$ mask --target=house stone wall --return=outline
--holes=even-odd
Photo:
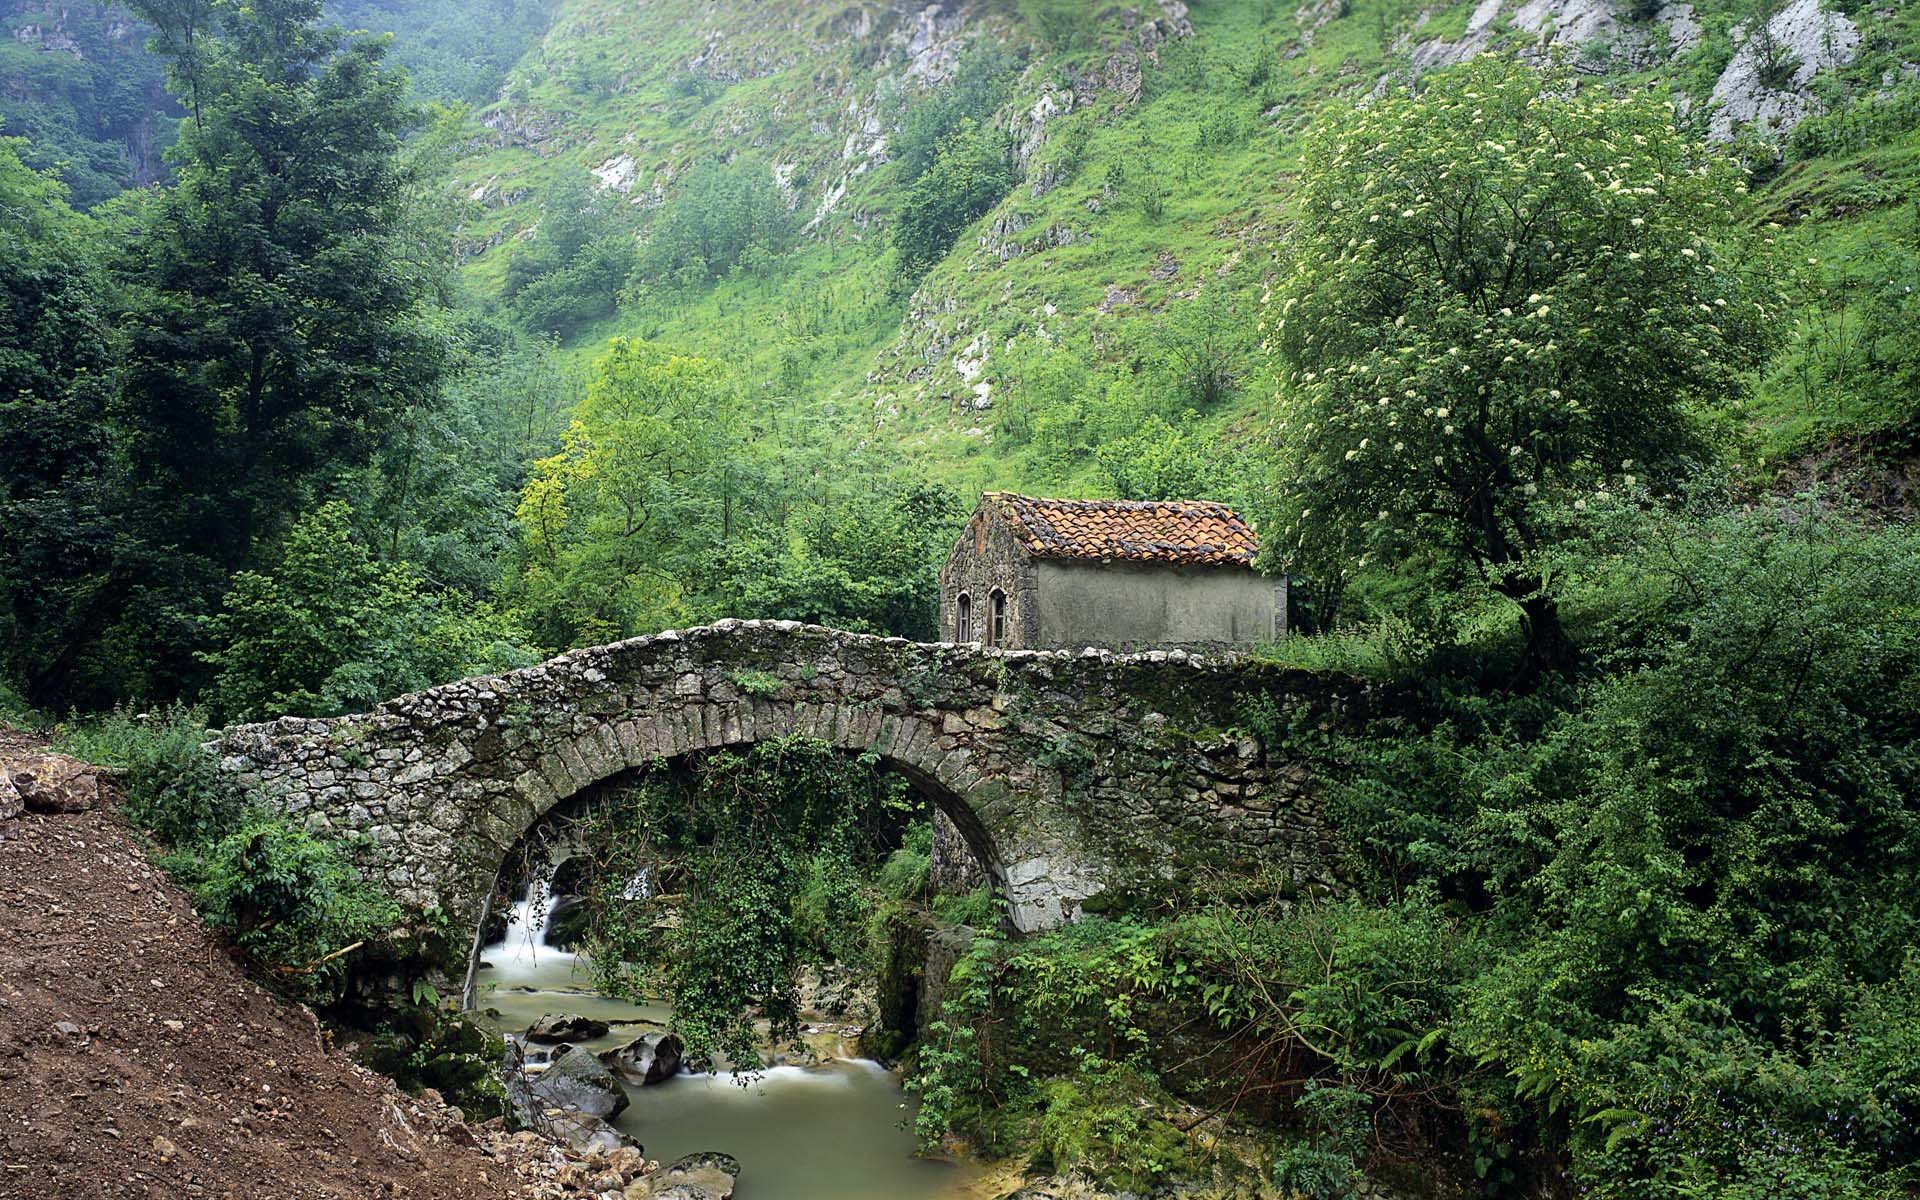
[[[1008,632],[1001,649],[1031,648],[1040,644],[1041,630],[1037,593],[1038,579],[1035,564],[1008,527],[984,508],[976,509],[941,574],[940,637],[958,642],[957,617],[959,596],[964,593],[971,597],[973,630],[970,641],[986,644],[990,594],[997,588],[1006,595],[1008,604]]]

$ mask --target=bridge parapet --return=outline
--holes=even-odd
[[[1321,676],[1234,659],[1204,659],[1180,652],[1010,651],[867,636],[783,621],[724,621],[570,652],[534,667],[456,682],[391,700],[367,714],[325,719],[288,718],[228,729],[220,737],[221,764],[268,803],[335,837],[350,836],[359,867],[410,908],[440,910],[459,924],[476,924],[507,853],[549,808],[599,782],[665,758],[796,734],[877,756],[909,777],[953,821],[1006,896],[1015,928],[1034,932],[1071,919],[1101,893],[1153,888],[1185,857],[1217,865],[1244,858],[1284,869],[1303,887],[1332,887],[1336,854],[1302,764],[1239,730],[1242,697],[1263,692],[1286,704],[1334,711],[1341,703],[1338,686]]]

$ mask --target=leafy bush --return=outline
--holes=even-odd
[[[346,862],[335,845],[320,840],[279,817],[255,813],[239,828],[187,863],[177,851],[172,864],[192,882],[196,906],[208,923],[231,930],[238,944],[287,990],[322,1003],[340,998],[347,980],[346,954],[398,922],[400,911],[382,889],[367,884]]]
[[[1080,1169],[1110,1186],[1130,1190],[1146,1190],[1171,1178],[1193,1177],[1199,1173],[1203,1153],[1167,1116],[1172,1100],[1151,1076],[1140,1070],[1087,1054],[1072,1075],[1051,1080],[1044,1086],[1038,1134],[1039,1145],[1057,1170]]]
[[[759,669],[742,669],[729,673],[729,679],[737,689],[746,695],[763,698],[770,698],[779,694],[785,687],[784,681],[777,675]]]
[[[325,715],[365,708],[398,693],[453,679],[501,662],[515,666],[526,660],[516,623],[487,604],[476,605],[457,595],[432,595],[410,563],[382,564],[353,533],[351,509],[338,501],[326,503],[294,525],[269,572],[238,572],[211,629],[220,646],[203,657],[218,670],[210,695],[216,710],[225,717],[243,719],[284,714]]]
[[[34,728],[44,723],[44,716],[31,706],[19,690],[4,678],[0,676],[0,721],[17,727]]]
[[[1101,444],[1095,452],[1096,461],[1115,497],[1134,500],[1231,499],[1228,480],[1234,478],[1230,459],[1222,454],[1214,441],[1201,435],[1189,422],[1177,428],[1155,413],[1132,435]]]
[[[906,185],[893,228],[897,278],[905,284],[914,283],[945,255],[963,229],[996,205],[1016,180],[1006,137],[995,129],[966,120],[941,142],[932,162]]]
[[[245,795],[204,748],[209,736],[202,710],[174,704],[141,715],[120,708],[92,720],[59,728],[56,739],[59,748],[80,758],[119,771],[125,800],[124,813],[131,822],[154,835],[164,847],[183,850],[217,841],[239,826],[245,807]]]
[[[1499,1073],[1458,1082],[1502,1118],[1482,1157],[1496,1158],[1539,1136],[1565,1155],[1572,1178],[1603,1193],[1643,1195],[1866,1194],[1916,1158],[1914,1077],[1895,1029],[1915,1000],[1910,949],[1920,937],[1919,843],[1920,647],[1920,542],[1909,529],[1870,530],[1805,503],[1628,519],[1606,577],[1657,581],[1612,630],[1605,672],[1576,687],[1511,698],[1452,693],[1419,722],[1428,730],[1340,741],[1335,813],[1382,894],[1429,886],[1444,903],[1471,914],[1483,958],[1453,990],[1447,1043]]]
[[[798,953],[811,960],[863,965],[868,945],[865,918],[871,906],[858,868],[841,847],[807,857],[802,867],[791,901],[792,929]]]
[[[811,506],[793,514],[786,527],[737,542],[726,554],[716,584],[724,611],[737,616],[803,620],[842,629],[927,640],[937,635],[938,557],[957,532],[960,512],[955,494],[943,486],[912,482],[889,487],[874,487],[832,506]]]
[[[1203,115],[1196,130],[1196,143],[1201,149],[1216,148],[1226,148],[1238,145],[1245,138],[1245,127],[1239,114],[1229,103],[1218,103]]]
[[[983,886],[964,893],[935,895],[932,906],[935,916],[945,924],[989,931],[999,927],[1006,902],[989,886]]]
[[[367,1064],[411,1092],[433,1087],[450,1103],[460,1106],[472,1121],[506,1112],[505,1092],[497,1069],[503,1048],[500,1039],[485,1031],[463,1014],[448,1011],[433,1003],[417,1003],[399,1008],[367,1046]]]
[[[1112,1186],[1138,1187],[1188,1170],[1186,1139],[1155,1113],[1168,1107],[1167,1085],[1204,1107],[1310,1130],[1312,1147],[1356,1154],[1368,1099],[1420,1085],[1437,1057],[1456,982],[1471,959],[1457,930],[1422,899],[1380,908],[1358,903],[1287,907],[1267,881],[1256,881],[1174,920],[1156,924],[1093,918],[1015,945],[982,935],[950,974],[941,1021],[928,1031],[914,1085],[923,1097],[919,1133],[931,1142],[950,1130],[966,1133],[989,1148],[1032,1136]],[[1350,1097],[1361,1118],[1340,1117],[1326,1099]],[[1156,1074],[1169,1061],[1181,1064],[1177,1081]]]
[[[209,925],[229,930],[275,988],[316,1003],[334,1002],[343,994],[348,975],[347,947],[374,939],[398,921],[400,913],[383,891],[363,881],[334,843],[313,836],[284,815],[247,808],[245,795],[205,748],[210,735],[198,710],[178,705],[145,715],[118,710],[91,722],[59,729],[57,745],[68,753],[117,770],[125,797],[124,814],[163,846],[162,865],[192,894],[196,908]]]
[[[911,104],[900,118],[899,129],[890,140],[890,148],[904,181],[913,181],[930,169],[942,148],[964,125],[990,126],[998,109],[1007,101],[1018,64],[993,37],[977,39],[962,56],[947,84]]]
[[[567,337],[589,322],[611,314],[635,264],[636,242],[616,199],[598,188],[585,172],[568,175],[548,190],[536,235],[510,257],[502,293],[525,324],[533,331]]]
[[[1864,96],[1834,111],[1811,116],[1794,126],[1787,139],[1788,148],[1795,158],[1808,159],[1889,142],[1920,128],[1920,83],[1907,81],[1895,87]]]
[[[891,854],[881,868],[876,880],[878,888],[883,894],[896,900],[917,901],[925,898],[930,880],[934,831],[930,824],[915,826],[904,838],[901,846]]]
[[[993,117],[1008,97],[1016,65],[994,38],[981,38],[970,47],[946,85],[908,108],[890,144],[897,166],[902,197],[893,230],[896,283],[909,287],[948,252],[959,232],[998,202],[1012,186],[1015,176],[1007,138],[998,131]]]

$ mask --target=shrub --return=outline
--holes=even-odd
[[[566,174],[548,190],[536,236],[516,249],[509,261],[502,293],[528,328],[541,333],[569,336],[586,323],[612,313],[635,262],[636,244],[620,206],[584,172]]]
[[[399,919],[399,910],[382,891],[362,880],[335,844],[315,837],[283,816],[247,808],[244,793],[205,747],[210,735],[199,710],[175,705],[147,715],[117,710],[88,724],[61,728],[56,742],[62,750],[120,772],[127,819],[150,834],[167,850],[160,863],[192,894],[197,910],[209,925],[229,930],[275,988],[319,1004],[339,1000],[347,980],[346,949],[383,933]]]
[[[432,1003],[418,1003],[401,1008],[371,1040],[367,1050],[367,1064],[412,1092],[434,1087],[450,1103],[460,1106],[473,1121],[506,1112],[505,1094],[497,1068],[502,1052],[502,1043],[462,1014],[449,1012]]]
[[[1170,1179],[1197,1176],[1203,1157],[1188,1135],[1177,1129],[1167,1114],[1173,1103],[1153,1077],[1137,1069],[1089,1055],[1081,1059],[1075,1074],[1046,1083],[1039,1127],[1039,1143],[1057,1170],[1080,1169],[1101,1181],[1103,1185],[1128,1190],[1147,1190]]]
[[[223,774],[205,746],[209,736],[201,710],[176,704],[140,715],[120,708],[89,722],[59,728],[55,741],[61,750],[121,773],[127,819],[152,834],[166,848],[187,848],[219,840],[240,824],[246,798],[231,778]]]
[[[799,953],[812,961],[860,964],[866,953],[865,922],[869,897],[862,894],[861,875],[845,853],[829,851],[808,856],[801,868],[791,903],[793,936]]]
[[[694,166],[678,182],[675,192],[657,215],[636,267],[641,280],[671,282],[692,279],[702,284],[741,268],[764,269],[788,248],[793,236],[791,215],[766,163],[743,155],[725,164],[711,159]]]
[[[989,126],[976,125],[971,119],[962,122],[940,145],[932,162],[906,186],[893,229],[897,278],[907,284],[915,282],[946,254],[962,230],[993,207],[1012,187],[1015,177],[1005,136]]]
[[[19,727],[34,728],[44,723],[44,716],[33,708],[20,691],[5,678],[0,677],[0,721]]]
[[[882,866],[877,879],[877,885],[883,894],[897,900],[918,901],[926,896],[931,874],[931,860],[934,832],[931,824],[922,824],[910,830],[899,847]]]
[[[1920,665],[1920,547],[1910,530],[1868,530],[1805,502],[1738,512],[1658,513],[1630,520],[1605,575],[1657,583],[1612,633],[1604,672],[1579,685],[1518,697],[1445,695],[1417,718],[1422,734],[1381,726],[1333,751],[1344,776],[1332,808],[1381,895],[1427,886],[1475,929],[1476,956],[1449,955],[1450,976],[1415,966],[1452,996],[1446,1040],[1455,1056],[1493,1069],[1456,1085],[1498,1119],[1481,1122],[1477,1155],[1493,1165],[1541,1136],[1563,1153],[1573,1180],[1599,1195],[1867,1195],[1915,1159],[1915,1080],[1899,1013],[1913,1011],[1917,863]]]
[[[242,571],[235,575],[220,614],[209,623],[220,647],[202,657],[218,670],[210,695],[221,717],[245,719],[285,714],[318,716],[367,708],[392,695],[466,675],[501,658],[518,658],[519,631],[513,620],[493,607],[427,591],[420,573],[409,563],[382,563],[354,531],[352,509],[335,500],[302,517],[289,533],[270,572]]]
[[[1794,157],[1803,160],[1893,141],[1920,127],[1920,82],[1909,81],[1858,99],[1831,112],[1815,115],[1796,125],[1788,136],[1787,144]]]
[[[992,930],[999,926],[1005,902],[987,885],[965,893],[937,895],[933,901],[933,912],[943,922],[950,925],[969,927],[980,930]]]
[[[748,696],[770,698],[779,694],[785,685],[779,676],[763,670],[753,669],[741,669],[730,673],[729,678],[737,689]]]
[[[238,944],[287,991],[319,1003],[340,999],[347,979],[345,956],[358,944],[376,937],[400,920],[399,909],[383,891],[367,883],[347,864],[336,846],[318,839],[281,818],[255,813],[238,829],[190,860],[178,852],[173,861],[191,881],[197,909],[209,923],[232,931]]]

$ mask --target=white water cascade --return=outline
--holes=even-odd
[[[537,869],[529,881],[525,898],[510,907],[504,939],[482,948],[480,957],[491,966],[494,979],[500,986],[542,989],[562,989],[585,985],[585,979],[575,979],[580,957],[575,952],[550,944],[545,940],[554,909],[553,883],[561,862],[552,861]]]

